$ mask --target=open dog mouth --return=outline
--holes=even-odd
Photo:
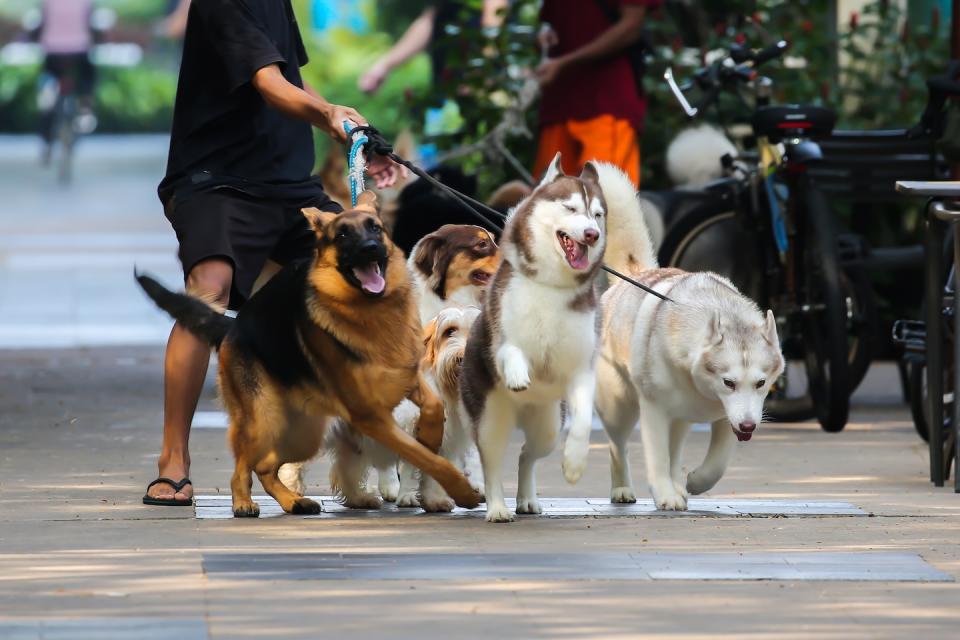
[[[490,272],[478,269],[470,273],[470,278],[472,283],[480,286],[485,286],[489,283],[492,276]]]
[[[745,442],[751,440],[753,432],[748,432],[742,431],[735,427],[733,427],[733,431],[737,438],[741,442]]]
[[[370,262],[359,266],[354,266],[351,271],[352,274],[357,281],[361,290],[366,294],[372,296],[378,296],[383,294],[386,284],[383,275],[383,268],[379,262],[375,261]]]
[[[587,255],[588,248],[586,244],[578,242],[562,231],[557,231],[556,233],[559,244],[564,253],[565,258],[568,263],[573,269],[578,270],[586,269],[589,265],[589,261]]]

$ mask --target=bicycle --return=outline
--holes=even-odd
[[[745,294],[774,311],[786,359],[802,361],[808,381],[806,394],[790,398],[787,376],[781,380],[768,402],[768,411],[780,419],[801,419],[814,414],[824,431],[842,431],[848,419],[850,394],[865,374],[870,358],[874,297],[863,273],[856,267],[843,268],[833,216],[808,168],[824,157],[816,141],[832,132],[837,117],[832,110],[806,105],[771,105],[772,81],[757,75],[756,68],[783,55],[788,43],[780,41],[760,51],[735,46],[710,65],[696,72],[693,81],[679,87],[668,68],[665,77],[683,110],[691,118],[715,103],[722,92],[739,92],[748,85],[754,88],[755,105],[751,120],[757,151],[754,165],[723,158],[729,177],[704,187],[696,202],[668,228],[659,252],[660,264],[695,271],[712,271],[725,275]],[[685,94],[695,87],[703,97],[692,107]]]

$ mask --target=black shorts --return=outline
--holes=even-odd
[[[165,209],[165,214],[173,227],[179,243],[179,257],[182,264],[185,279],[196,264],[205,259],[217,257],[226,259],[233,264],[234,273],[229,305],[230,309],[237,309],[249,298],[251,290],[267,259],[283,265],[293,260],[312,257],[317,238],[300,210],[304,207],[316,207],[323,211],[339,213],[343,209],[324,193],[303,202],[281,202],[257,198],[232,189],[221,189],[195,193],[184,199],[170,198]]]
[[[93,94],[96,77],[96,70],[87,53],[72,53],[66,54],[48,53],[44,62],[44,70],[62,82],[66,80],[76,83],[74,88],[76,95],[82,97],[87,97]]]

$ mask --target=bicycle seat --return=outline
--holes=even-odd
[[[751,124],[756,135],[765,136],[773,140],[778,140],[787,135],[810,137],[820,137],[829,135],[833,129],[836,122],[836,115],[834,111],[827,108],[809,105],[777,105],[771,106],[759,107],[754,113]]]

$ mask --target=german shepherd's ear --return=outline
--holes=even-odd
[[[379,217],[380,213],[379,212],[378,199],[376,193],[370,190],[364,190],[358,197],[355,209],[371,213]]]
[[[437,326],[437,318],[434,318],[423,327],[423,343],[425,347],[425,352],[423,360],[428,367],[432,367],[436,361],[436,345],[435,334]]]
[[[322,234],[325,227],[336,218],[337,214],[330,212],[325,212],[320,210],[315,207],[302,208],[301,211],[311,226],[317,234]]]
[[[550,164],[538,186],[543,186],[552,182],[558,178],[564,176],[561,160],[561,153],[557,152],[553,160]]]

